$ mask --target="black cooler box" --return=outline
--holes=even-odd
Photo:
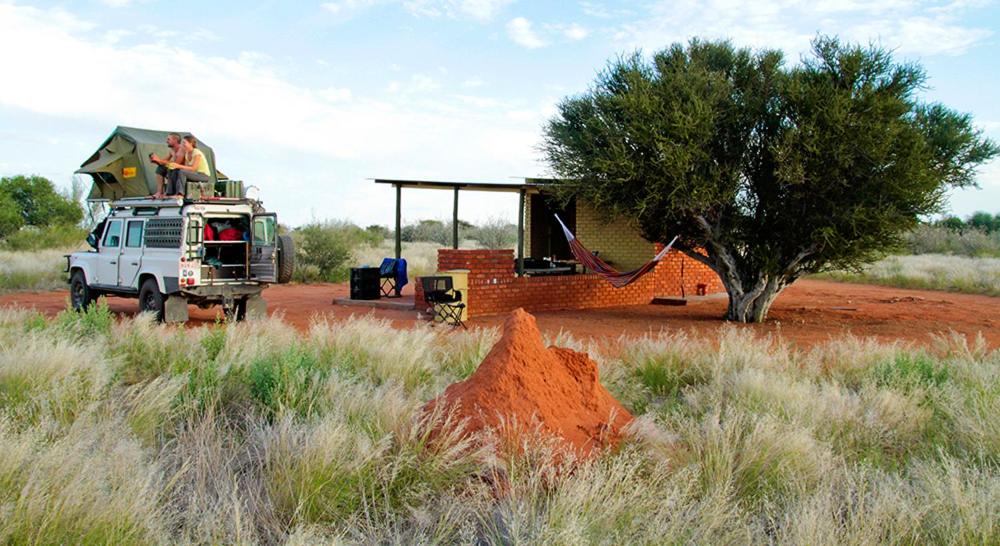
[[[350,298],[353,300],[372,300],[379,299],[380,295],[380,270],[376,267],[351,268],[350,281]]]

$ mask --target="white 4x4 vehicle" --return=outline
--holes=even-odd
[[[71,301],[74,309],[83,310],[103,294],[138,298],[140,311],[154,313],[159,320],[182,323],[188,319],[188,303],[204,308],[221,304],[228,317],[238,320],[266,316],[266,303],[260,294],[269,284],[289,282],[294,266],[294,253],[290,237],[278,235],[276,214],[264,212],[257,201],[246,199],[223,199],[195,202],[173,199],[132,198],[111,202],[111,212],[87,240],[95,250],[76,252],[67,256]]]

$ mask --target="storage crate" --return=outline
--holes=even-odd
[[[215,191],[217,196],[225,198],[235,198],[239,199],[244,197],[244,185],[243,181],[235,180],[222,180],[215,183]]]

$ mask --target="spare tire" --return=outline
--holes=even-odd
[[[277,239],[277,248],[278,252],[277,261],[277,283],[287,283],[291,281],[295,265],[295,252],[294,243],[292,237],[288,235],[279,235]]]

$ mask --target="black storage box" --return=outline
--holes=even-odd
[[[376,267],[351,268],[350,281],[350,298],[353,300],[372,300],[379,299],[380,295],[380,270]]]

